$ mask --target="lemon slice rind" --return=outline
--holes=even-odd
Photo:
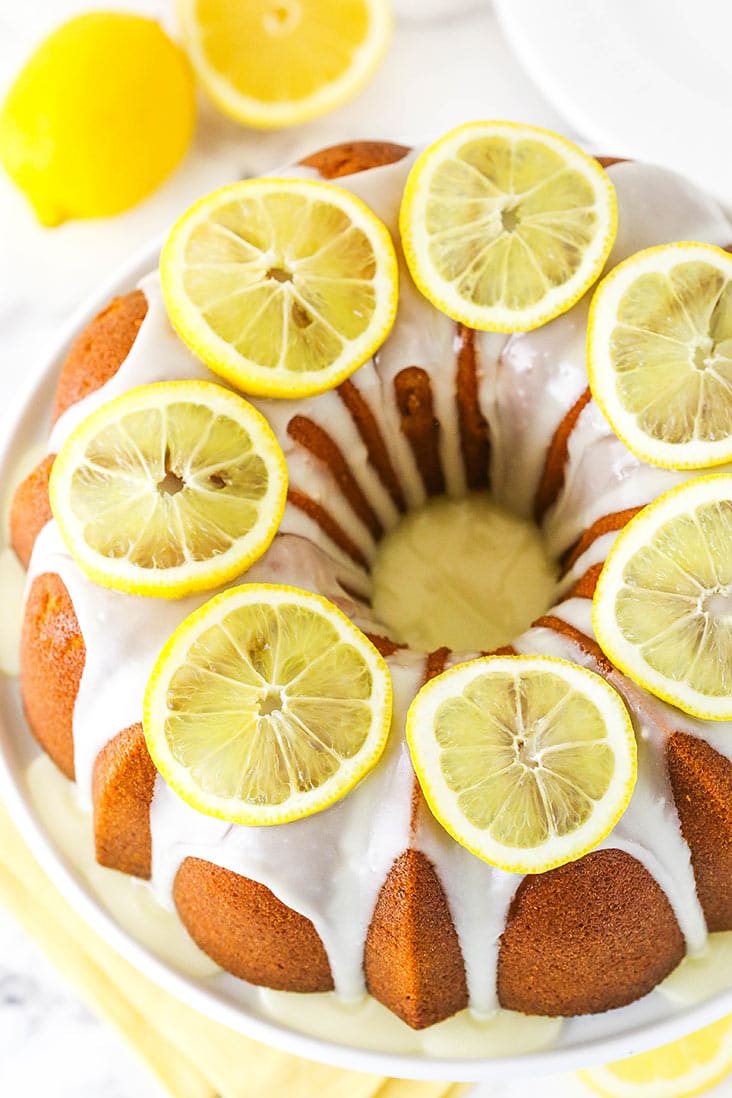
[[[415,161],[407,180],[400,211],[400,231],[404,253],[411,275],[420,291],[439,309],[455,320],[478,330],[509,332],[530,330],[541,326],[570,309],[592,285],[601,273],[614,242],[617,230],[617,203],[613,184],[599,162],[562,136],[544,129],[507,121],[470,122],[448,133],[426,149]],[[564,159],[567,166],[579,171],[593,189],[595,203],[602,225],[571,278],[554,287],[534,306],[520,310],[499,305],[485,306],[470,303],[435,267],[428,254],[428,236],[426,230],[430,184],[436,170],[469,141],[499,137],[507,141],[524,138],[545,144]]]
[[[654,1050],[603,1066],[581,1071],[579,1075],[583,1082],[595,1092],[607,1098],[688,1098],[706,1091],[722,1080],[732,1070],[732,1019],[725,1017],[701,1030]],[[717,1045],[716,1050],[703,1049],[713,1039]],[[699,1059],[697,1050],[703,1050],[707,1054]]]
[[[260,129],[272,129],[304,123],[340,106],[364,87],[381,63],[388,49],[393,29],[392,6],[385,0],[365,0],[369,16],[368,32],[354,52],[352,62],[338,78],[324,82],[314,93],[302,98],[288,99],[284,97],[273,103],[243,93],[212,64],[201,38],[201,33],[195,9],[197,0],[178,0],[179,17],[186,46],[194,68],[208,95],[223,112],[240,123]]]
[[[654,534],[668,521],[678,518],[705,503],[717,504],[723,500],[732,501],[732,474],[720,473],[691,479],[669,490],[647,506],[625,526],[611,547],[597,583],[593,599],[592,614],[593,630],[600,646],[611,661],[634,681],[654,695],[695,717],[707,720],[723,721],[732,719],[732,696],[714,697],[699,691],[687,683],[673,682],[648,664],[636,647],[626,639],[617,624],[614,608],[615,596],[620,586],[624,569],[639,551],[647,551],[652,545]]]
[[[63,540],[78,565],[95,583],[129,594],[174,599],[198,591],[214,588],[239,576],[265,552],[275,536],[284,511],[287,493],[287,466],[279,444],[264,416],[240,396],[216,384],[199,380],[154,383],[129,390],[97,408],[71,432],[54,459],[49,485],[51,508]],[[142,567],[122,558],[106,556],[89,544],[74,513],[70,494],[75,473],[85,466],[87,449],[105,429],[112,427],[124,416],[164,409],[176,404],[199,405],[245,429],[252,443],[252,449],[267,468],[266,492],[256,503],[257,515],[255,523],[231,544],[229,549],[209,558],[168,567]],[[196,439],[191,441],[191,452],[199,449]]]
[[[620,398],[610,348],[610,335],[618,324],[617,313],[621,299],[638,279],[646,275],[665,275],[679,265],[696,261],[710,265],[732,282],[732,255],[715,245],[683,241],[648,248],[631,256],[612,269],[599,284],[593,295],[588,318],[587,353],[588,378],[593,397],[616,434],[634,454],[646,462],[668,469],[688,470],[715,467],[732,461],[732,428],[726,437],[714,440],[694,440],[684,443],[669,442],[653,437],[638,424],[638,417],[626,409]]]
[[[162,291],[170,320],[182,339],[212,371],[245,393],[266,397],[298,398],[330,390],[345,380],[381,346],[395,322],[398,299],[398,266],[393,243],[388,229],[364,202],[344,189],[325,181],[263,177],[232,184],[204,196],[181,217],[170,233],[161,253],[160,270]],[[294,371],[283,367],[268,367],[244,357],[207,322],[186,291],[182,280],[187,266],[186,250],[195,230],[207,224],[215,212],[243,198],[258,200],[262,195],[297,196],[311,202],[322,202],[343,212],[354,227],[366,236],[373,252],[376,270],[371,282],[375,292],[375,305],[368,326],[355,340],[344,340],[344,349],[335,361],[323,369]],[[264,267],[279,265],[281,257],[262,254]]]
[[[483,657],[457,666],[429,681],[415,698],[407,717],[406,735],[416,774],[433,815],[455,840],[479,858],[505,871],[524,874],[543,872],[579,858],[597,846],[613,828],[630,800],[636,777],[636,743],[631,721],[622,699],[601,677],[577,665],[556,657],[520,655]],[[437,708],[444,700],[457,698],[469,684],[487,672],[516,674],[526,671],[552,672],[593,703],[606,720],[605,724],[611,735],[607,742],[614,750],[615,766],[608,788],[588,819],[577,829],[564,836],[555,836],[535,847],[521,847],[499,842],[465,817],[441,770],[433,729]]]
[[[256,826],[282,824],[311,815],[328,807],[347,794],[377,763],[385,749],[391,725],[392,687],[390,674],[385,660],[365,635],[335,606],[322,596],[288,586],[257,583],[231,588],[214,597],[187,618],[169,639],[160,653],[147,684],[143,709],[143,727],[149,751],[157,769],[169,786],[187,803],[202,813],[234,823]],[[204,790],[193,778],[188,768],[175,758],[165,734],[165,725],[169,710],[167,702],[171,679],[177,670],[187,662],[191,649],[208,630],[221,625],[232,612],[242,607],[264,604],[267,608],[291,605],[308,608],[322,615],[345,643],[356,648],[371,676],[372,690],[369,700],[372,711],[370,729],[357,753],[348,759],[342,759],[339,769],[322,784],[307,792],[298,792],[279,804],[253,804],[236,797],[225,798]]]

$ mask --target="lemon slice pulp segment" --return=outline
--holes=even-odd
[[[134,594],[172,598],[214,587],[238,576],[266,550],[277,530],[286,501],[287,471],[284,456],[267,422],[248,402],[218,385],[200,381],[162,382],[133,389],[98,408],[71,433],[54,460],[50,481],[51,508],[65,543],[81,568],[98,584]]]
[[[335,606],[319,596],[293,588],[264,584],[238,586],[215,597],[184,621],[161,652],[149,681],[144,702],[144,732],[153,761],[168,784],[187,802],[201,812],[238,823],[261,825],[282,823],[313,814],[343,796],[376,764],[385,746],[391,719],[391,680],[385,661],[367,638]]]
[[[387,50],[392,30],[391,4],[384,0],[256,0],[177,0],[187,50],[206,92],[225,113],[248,126],[271,128],[294,125],[323,114],[353,96],[371,76]]]
[[[432,813],[455,839],[485,861],[511,872],[536,874],[580,857],[604,839],[628,804],[636,777],[636,744],[629,715],[619,695],[599,676],[567,661],[541,656],[484,657],[455,667],[430,681],[417,695],[407,716],[407,737],[415,770]]]
[[[417,286],[425,296],[450,317],[481,330],[516,331],[536,328],[570,308],[598,277],[613,244],[617,227],[616,197],[611,181],[600,164],[566,139],[548,131],[521,124],[495,121],[469,123],[445,135],[419,156],[409,175],[400,212],[400,229],[406,260]]]
[[[272,397],[298,397],[331,389],[345,379],[380,346],[394,323],[398,294],[398,269],[393,244],[387,228],[365,204],[338,186],[312,180],[283,180],[264,178],[231,185],[200,200],[175,224],[161,255],[161,284],[170,319],[182,338],[212,370],[246,392]]]
[[[732,1017],[728,1016],[683,1038],[653,1050],[600,1067],[580,1072],[580,1076],[587,1085],[606,1098],[690,1098],[713,1086],[732,1070]]]
[[[732,254],[707,244],[677,243],[643,250],[618,265],[600,284],[593,297],[588,325],[588,371],[592,394],[618,436],[642,459],[667,468],[691,469],[719,465],[732,460]]]
[[[653,693],[690,714],[712,720],[732,719],[732,474],[717,474],[691,480],[659,497],[632,519],[614,542],[598,581],[593,601],[593,624],[597,640],[610,659],[625,673]]]

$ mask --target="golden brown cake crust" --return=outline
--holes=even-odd
[[[382,166],[399,161],[411,151],[409,147],[386,141],[355,141],[342,143],[325,148],[299,161],[300,164],[314,168],[326,179],[334,179],[372,168]]]
[[[53,422],[68,408],[99,388],[115,374],[131,349],[147,311],[147,301],[142,290],[135,290],[127,294],[117,297],[91,322],[74,343],[67,357],[59,377],[52,414]]]
[[[27,569],[36,539],[41,530],[52,517],[49,499],[49,478],[55,455],[47,455],[19,485],[12,499],[9,520],[11,545],[22,565]]]
[[[370,993],[413,1028],[420,1029],[441,1021],[467,1006],[467,987],[462,955],[443,889],[431,863],[421,852],[409,848],[395,861],[379,895],[367,936],[364,959],[367,987]]]
[[[627,523],[643,508],[634,507],[602,516],[591,525],[587,527],[574,546],[569,549],[562,559],[562,573],[566,574],[586,550],[600,537],[609,532],[614,532],[624,528]]]
[[[371,408],[352,381],[346,380],[337,389],[338,395],[351,416],[368,453],[369,460],[398,510],[403,513],[406,509],[406,503],[401,486],[391,461],[385,441]]]
[[[85,647],[73,606],[67,590],[60,577],[53,573],[44,573],[35,578],[28,594],[21,639],[20,661],[21,667],[20,677],[22,697],[29,726],[35,738],[68,779],[74,780],[73,711],[85,661]]]
[[[570,436],[583,409],[591,400],[590,390],[586,389],[558,425],[546,456],[542,477],[538,486],[534,503],[534,512],[537,523],[541,521],[548,509],[556,499],[563,485],[568,454],[568,444]]]
[[[428,495],[439,495],[445,491],[445,481],[440,457],[439,436],[440,428],[434,412],[430,377],[424,369],[418,366],[409,366],[398,373],[394,378],[394,393],[397,406],[401,418],[400,427],[412,450]]]
[[[475,332],[460,323],[457,330],[458,346],[456,384],[456,402],[462,454],[465,470],[467,487],[472,490],[488,487],[490,446],[489,429],[480,407],[479,396],[479,365],[475,342]]]
[[[214,961],[231,973],[252,983],[280,990],[303,992],[321,992],[333,989],[333,981],[325,949],[311,921],[287,907],[264,886],[204,860],[188,857],[183,862],[175,879],[174,898],[178,912],[191,937]]]
[[[500,1004],[507,1009],[553,1016],[568,1016],[600,1012],[627,1004],[651,991],[681,960],[685,951],[684,940],[665,894],[641,863],[618,849],[594,851],[579,860],[538,876],[526,877],[516,892],[501,941],[498,965],[498,991]]]
[[[93,774],[93,810],[96,859],[99,864],[140,878],[149,879],[151,875],[152,845],[149,813],[157,773],[147,748],[141,723],[137,723],[121,732],[105,746],[96,759]]]
[[[710,932],[732,930],[732,763],[713,749],[707,742],[687,734],[677,733],[669,738],[666,754],[669,776],[684,838],[690,848],[698,895]]]
[[[338,487],[354,512],[367,528],[376,540],[383,534],[383,527],[377,515],[350,469],[348,461],[333,438],[320,426],[304,415],[296,414],[288,421],[287,430],[289,436],[320,461],[330,472]]]

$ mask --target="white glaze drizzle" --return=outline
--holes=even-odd
[[[176,871],[187,854],[198,855],[266,884],[283,901],[312,920],[324,942],[339,994],[352,999],[363,992],[363,947],[374,904],[394,859],[412,843],[434,863],[444,889],[465,961],[471,1008],[486,1013],[496,1006],[495,967],[504,917],[520,878],[489,868],[453,842],[424,810],[410,838],[413,777],[403,738],[404,715],[424,673],[423,656],[402,652],[390,658],[396,699],[392,738],[383,762],[346,798],[320,815],[278,828],[252,829],[229,826],[194,813],[158,779],[152,810],[154,889],[169,904]],[[172,630],[205,596],[173,603],[116,594],[94,586],[79,573],[51,522],[38,538],[28,578],[56,571],[68,589],[88,652],[74,716],[75,757],[80,798],[89,803],[95,755],[120,729],[140,719],[142,694],[155,654]],[[545,452],[557,425],[586,386],[583,343],[586,301],[537,332],[506,337],[480,334],[476,337],[480,407],[491,428],[491,479],[496,496],[524,514],[530,514]],[[379,424],[409,507],[424,502],[422,479],[394,406],[393,379],[399,371],[412,364],[428,371],[440,433],[440,455],[449,493],[458,494],[465,488],[455,408],[456,327],[417,294],[402,263],[400,312],[397,325],[374,362],[367,363],[351,379]],[[583,529],[602,514],[646,502],[680,477],[641,465],[615,438],[593,404],[586,406],[570,438],[564,487],[546,522],[546,536],[557,554],[572,545]],[[603,845],[625,849],[643,863],[666,890],[691,950],[701,949],[705,935],[689,862],[663,772],[662,738],[655,720],[637,720],[643,767],[630,809]],[[637,164],[621,164],[609,169],[618,191],[621,224],[612,262],[648,244],[680,239],[731,242],[732,229],[714,203],[673,173]],[[355,425],[335,393],[301,402],[260,402],[286,451],[292,484],[326,504],[367,558],[373,553],[373,538],[337,493],[328,472],[286,434],[291,410],[324,427],[346,456],[354,476],[386,529],[397,521],[397,511],[371,466]],[[366,602],[358,602],[340,585],[368,596],[368,577],[302,512],[288,505],[280,537],[246,577],[306,586],[337,602],[363,629],[378,629]],[[156,380],[196,377],[216,380],[178,340],[167,322],[155,273],[141,283],[149,308],[130,354],[112,380],[65,413],[52,432],[48,452],[55,452],[70,430],[95,407],[127,389]],[[395,232],[398,205],[412,158],[337,181],[364,199]],[[519,651],[552,653],[587,663],[579,647],[551,629],[530,629],[515,643]],[[568,599],[552,611],[592,637],[588,600]],[[675,726],[725,748],[724,730],[675,718]],[[571,576],[600,561],[615,535],[604,535],[580,557]]]

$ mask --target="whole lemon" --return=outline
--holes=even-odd
[[[0,114],[0,159],[10,176],[26,194],[42,224],[52,226],[72,218],[109,216],[127,209],[152,192],[181,160],[191,140],[196,117],[193,73],[186,57],[155,21],[127,14],[98,12],[75,17],[52,33],[31,57],[10,90]]]

